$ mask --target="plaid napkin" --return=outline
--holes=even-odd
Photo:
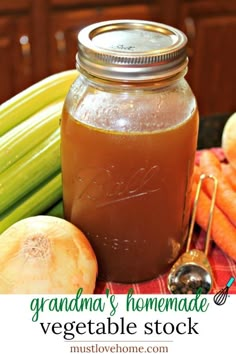
[[[131,287],[135,294],[169,294],[169,291],[167,287],[167,280],[168,272],[150,281],[132,284],[122,284],[118,283],[97,281],[95,292],[97,294],[101,294],[105,293],[106,289],[110,289],[110,293],[117,294],[127,294],[127,293]],[[229,279],[232,277],[236,278],[236,263],[218,248],[216,244],[213,241],[210,246],[208,257],[212,269],[214,280],[213,286],[211,293],[213,294],[225,287]],[[204,249],[206,233],[197,226],[193,236],[192,248],[196,248],[202,250]],[[220,161],[224,161],[225,157],[221,148],[213,148],[210,150],[214,152]],[[229,293],[236,294],[236,280],[229,289]],[[196,159],[195,163],[198,164],[200,153],[201,155],[202,149],[196,152]]]

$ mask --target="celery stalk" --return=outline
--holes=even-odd
[[[62,196],[62,192],[61,173],[59,173],[50,180],[43,184],[26,196],[10,209],[0,216],[0,234],[10,226],[16,222],[24,218],[37,215],[42,214],[47,210],[53,205],[61,200]]]
[[[5,134],[0,140],[0,173],[7,169],[12,165],[26,153],[41,142],[47,137],[54,131],[58,128],[64,101],[60,100],[61,101],[57,101],[41,110]]]
[[[26,154],[13,165],[0,174],[0,213],[3,213],[7,209],[13,205],[24,196],[55,173],[60,171],[61,164],[60,159],[60,130],[59,128],[46,139]]]
[[[60,201],[49,210],[48,210],[46,214],[52,216],[54,216],[62,218],[64,217],[63,202],[61,199]]]
[[[52,75],[40,81],[21,92],[5,102],[0,106],[0,137],[4,135],[8,131],[35,113],[42,108],[60,98],[65,99],[67,93],[71,85],[78,76],[78,72],[74,69],[75,70],[68,70],[58,73]]]

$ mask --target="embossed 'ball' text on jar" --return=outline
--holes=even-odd
[[[82,29],[78,37],[77,67],[79,71],[78,79],[74,82],[67,96],[64,107],[61,125],[61,140],[63,195],[65,218],[75,224],[86,234],[92,245],[98,259],[100,279],[121,282],[136,282],[151,279],[167,271],[178,256],[185,241],[190,213],[190,191],[198,133],[198,112],[195,98],[185,78],[188,62],[186,51],[187,40],[184,34],[177,29],[158,23],[134,20],[118,20],[97,23]]]

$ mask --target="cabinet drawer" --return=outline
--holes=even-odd
[[[29,0],[0,0],[0,13],[3,12],[10,11],[14,11],[25,10],[30,9],[31,3],[33,1]]]
[[[94,7],[99,6],[108,6],[108,5],[112,6],[116,6],[120,5],[127,4],[127,0],[112,0],[114,1],[108,0],[50,0],[50,2],[51,6],[55,8],[64,7],[68,8],[69,7],[85,7],[83,6],[89,7],[90,5]],[[140,0],[129,0],[128,3],[131,4],[136,4],[141,3],[144,1]],[[153,3],[153,0],[148,0],[144,3]]]

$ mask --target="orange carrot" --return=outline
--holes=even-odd
[[[236,192],[232,188],[225,178],[221,169],[221,165],[215,154],[208,150],[204,151],[200,157],[200,161],[199,161],[201,173],[210,174],[214,175],[218,180],[218,187],[216,197],[216,204],[218,208],[222,210],[236,227]],[[203,188],[210,197],[212,197],[213,189],[213,184],[210,179],[206,179],[203,184]]]
[[[217,157],[213,152],[209,150],[206,150],[202,152],[202,153],[199,160],[199,165],[202,172],[209,174],[214,174],[218,179],[221,178],[222,171],[221,170],[221,166],[220,162]]]
[[[199,166],[195,164],[194,167],[193,178],[193,182],[194,182],[198,183],[201,173],[200,168]]]
[[[230,221],[222,211],[215,205],[212,223],[211,236],[212,238],[218,246],[220,248],[229,256],[236,260],[236,228]],[[203,230],[207,231],[207,230],[211,200],[207,194],[202,190],[201,191],[199,197],[196,214],[196,222]],[[195,197],[197,185],[196,181],[198,172],[196,169],[192,186],[192,192],[191,196],[192,200],[192,206]]]
[[[221,163],[221,169],[224,176],[228,183],[230,184],[234,191],[236,191],[236,171],[232,166],[230,163]]]

